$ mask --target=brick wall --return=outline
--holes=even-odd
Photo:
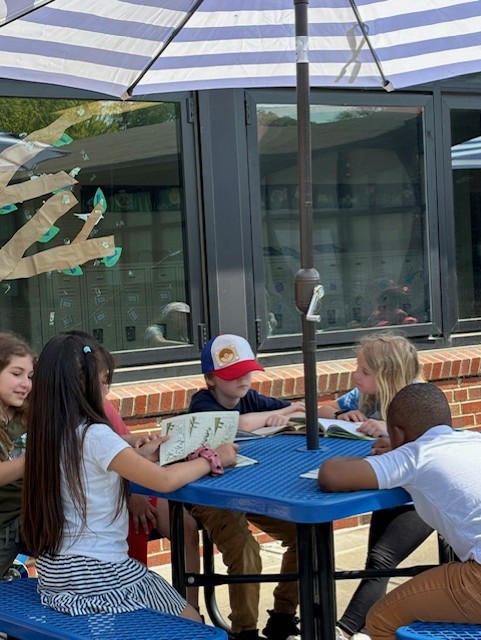
[[[438,385],[446,395],[451,407],[455,427],[481,428],[481,346],[420,352],[420,357],[426,379]],[[186,411],[193,393],[205,386],[203,376],[191,376],[134,384],[114,385],[109,396],[132,431],[141,433],[156,429],[158,418]],[[304,394],[303,366],[273,367],[255,374],[254,386],[260,393],[291,400],[302,398]],[[353,387],[352,374],[355,368],[355,358],[335,361],[321,362],[317,364],[319,403],[329,402]],[[167,540],[157,540],[149,543],[149,565],[153,566],[170,562],[170,548]],[[366,515],[336,523],[336,527],[355,526],[365,521]],[[255,531],[260,543],[269,540],[266,535]]]

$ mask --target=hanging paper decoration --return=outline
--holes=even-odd
[[[70,144],[74,140],[68,134],[64,133],[54,142],[53,142],[52,146],[57,147],[58,147]]]
[[[79,276],[83,275],[83,271],[81,267],[77,266],[70,269],[62,270],[62,273],[69,276]]]
[[[18,209],[16,205],[14,204],[9,204],[11,205],[6,205],[0,208],[0,215],[4,215],[9,214]]]
[[[107,268],[108,267],[112,267],[117,263],[120,258],[122,252],[122,248],[120,247],[115,247],[115,250],[113,254],[102,259],[101,262],[105,264]]]
[[[38,239],[38,242],[44,243],[48,242],[52,239],[59,233],[60,229],[60,228],[54,225]]]
[[[102,190],[98,188],[95,193],[93,201],[94,207],[95,208],[99,204],[102,208],[104,213],[107,209],[107,202]]]

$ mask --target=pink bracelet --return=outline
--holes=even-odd
[[[192,460],[196,459],[200,457],[205,459],[209,461],[211,469],[211,475],[215,476],[224,474],[224,470],[219,457],[216,451],[205,446],[201,446],[193,452],[188,455],[187,458],[188,460]]]

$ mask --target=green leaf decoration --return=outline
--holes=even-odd
[[[109,256],[107,256],[100,261],[105,264],[108,268],[112,267],[117,263],[120,258],[122,252],[122,248],[120,247],[115,247],[114,253]]]
[[[219,429],[223,429],[224,423],[223,424],[223,419],[219,417],[216,417],[214,420],[214,434],[216,434]]]
[[[195,416],[191,416],[189,420],[189,435],[191,436],[194,429],[197,425],[197,421]]]
[[[83,275],[83,271],[80,266],[77,266],[70,269],[62,270],[62,273],[66,275],[73,276],[79,276]]]
[[[94,196],[93,202],[94,204],[94,208],[98,205],[100,204],[104,213],[107,209],[107,202],[102,190],[98,188]]]
[[[57,235],[60,230],[60,228],[54,225],[38,239],[38,242],[45,243],[49,242],[49,241]]]
[[[14,204],[8,204],[10,205],[6,205],[0,208],[0,215],[4,215],[9,214],[13,212],[18,209],[16,205]]]
[[[55,195],[61,192],[67,191],[71,191],[71,185],[67,185],[63,187],[60,187],[52,191],[51,193]]]
[[[56,147],[60,147],[66,145],[67,145],[73,142],[73,138],[71,138],[68,134],[64,133],[63,133],[58,140],[55,141],[52,145],[52,146]]]

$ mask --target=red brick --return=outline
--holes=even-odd
[[[481,386],[476,386],[472,387],[469,387],[465,389],[463,389],[467,394],[467,396],[470,400],[479,399],[481,398]]]
[[[177,412],[181,412],[186,410],[186,389],[177,389],[174,391],[173,406],[173,410]]]
[[[160,409],[161,413],[166,413],[172,411],[173,407],[173,395],[174,395],[172,391],[164,391],[161,395],[161,404]]]
[[[466,414],[473,413],[481,413],[481,401],[470,401],[462,403],[462,412]]]
[[[454,398],[454,402],[455,401],[461,402],[467,400],[469,396],[469,389],[455,389],[453,393]]]

